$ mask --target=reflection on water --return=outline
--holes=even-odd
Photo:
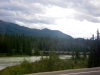
[[[24,60],[25,59],[29,61],[30,62],[35,62],[36,60],[40,60],[41,56],[33,56],[29,57],[0,57],[0,70],[4,69],[6,67],[15,65],[20,64],[20,62]],[[68,59],[72,57],[69,55],[60,55],[60,58],[63,59]],[[47,56],[42,56],[45,58]]]

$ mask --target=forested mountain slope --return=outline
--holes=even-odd
[[[71,36],[63,33],[57,30],[41,29],[43,30],[36,29],[32,29],[22,26],[12,23],[7,22],[0,20],[0,33],[4,33],[2,34],[6,33],[11,34],[23,34],[27,35],[40,36],[55,36],[60,37],[73,38]]]

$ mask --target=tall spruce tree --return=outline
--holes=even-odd
[[[88,63],[88,67],[99,67],[100,65],[100,38],[99,34],[100,34],[98,30],[97,31],[97,39],[92,41],[91,50],[89,57]]]

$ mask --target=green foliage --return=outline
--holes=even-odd
[[[91,49],[88,61],[88,66],[89,68],[94,67],[99,67],[100,65],[100,39],[95,39],[97,40],[93,40],[91,43]]]
[[[95,66],[94,59],[93,51],[91,50],[88,60],[88,68],[90,68]]]
[[[77,48],[75,52],[75,57],[76,59],[80,59],[80,52]]]
[[[24,56],[24,54],[28,55],[32,55],[32,46],[31,41],[29,36],[25,36],[24,34],[20,35],[14,34],[12,35],[7,34],[3,35],[4,40],[1,42],[0,43],[0,53],[7,53],[8,56],[17,55],[15,54],[19,55],[17,54],[22,55],[23,54]],[[0,41],[2,40],[1,38]]]
[[[76,51],[72,50],[72,59],[76,58],[75,57],[75,52]]]
[[[10,75],[21,75],[22,74],[21,71],[20,67],[16,67],[9,69],[9,71]]]
[[[40,53],[38,49],[35,49],[33,55],[37,55],[36,56],[40,55]]]
[[[86,54],[86,50],[84,50],[83,55],[83,59],[86,59],[87,58]]]
[[[74,60],[70,59],[66,59],[62,60],[59,58],[59,56],[52,52],[50,52],[49,56],[48,56],[45,58],[41,57],[41,60],[37,61],[36,61],[33,63],[28,63],[30,62],[24,59],[19,66],[15,66],[7,68],[1,71],[0,70],[0,75],[5,75],[5,72],[4,74],[5,70],[7,74],[6,75],[18,75],[25,74],[34,73],[43,72],[54,71],[65,70],[70,69],[85,68],[87,67],[87,60],[85,59],[86,60],[72,59]]]
[[[33,69],[32,68],[33,65],[30,63],[25,59],[21,62],[20,66],[16,66],[12,68],[9,69],[9,74],[12,75],[20,75],[24,74],[31,73]]]
[[[85,46],[81,46],[86,44],[86,40],[69,39],[67,38],[52,37],[48,36],[40,37],[31,36],[27,36],[24,34],[19,35],[17,34],[7,34],[7,33],[4,35],[1,34],[0,36],[2,37],[0,40],[1,41],[0,44],[0,53],[8,53],[6,54],[11,56],[15,55],[19,55],[17,54],[22,55],[30,55],[31,57],[32,53],[32,49],[34,49],[34,55],[40,55],[39,52],[43,51],[45,51],[43,52],[48,51],[52,49],[55,51],[64,51],[71,52],[72,50],[76,51],[80,51],[82,52],[84,47],[86,48]],[[81,48],[81,49],[79,48],[80,46]],[[79,56],[76,57],[79,58]],[[80,43],[81,41],[81,45]]]
[[[21,61],[21,72],[24,73],[31,73],[32,71],[32,64],[30,64],[25,58],[22,63]]]

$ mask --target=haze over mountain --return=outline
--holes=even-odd
[[[52,30],[46,29],[46,28],[41,30],[37,29],[32,29],[22,26],[20,26],[20,25],[8,22],[7,22],[0,20],[0,33],[4,33],[3,34],[5,33],[14,34],[18,33],[16,34],[23,34],[24,33],[26,35],[41,36],[55,36],[60,37],[73,38],[69,35],[68,35],[56,30]]]

